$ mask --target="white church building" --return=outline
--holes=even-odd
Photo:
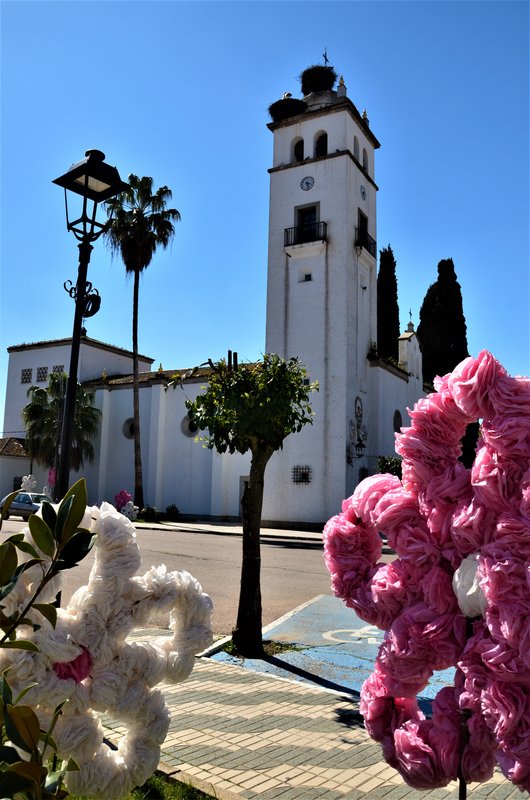
[[[406,411],[423,393],[421,353],[412,322],[399,340],[399,365],[380,359],[377,354],[377,185],[375,179],[375,154],[380,145],[370,127],[365,111],[362,115],[350,99],[342,78],[336,90],[315,91],[303,97],[305,106],[268,124],[273,140],[270,192],[266,334],[265,352],[298,357],[307,368],[310,381],[319,381],[319,392],[312,395],[314,424],[289,437],[270,461],[266,472],[263,520],[272,525],[319,525],[340,510],[341,503],[363,476],[377,471],[377,457],[394,454],[394,434],[407,419]],[[200,393],[208,378],[204,375],[184,381],[184,389],[164,391],[169,378],[179,370],[153,371],[154,359],[140,358],[140,408],[145,502],[161,510],[174,503],[184,516],[230,520],[240,516],[240,499],[249,470],[250,456],[218,454],[201,446],[190,427],[184,402]],[[134,477],[132,426],[132,353],[86,337],[82,339],[78,377],[94,394],[102,415],[94,462],[83,469],[91,502],[111,501],[122,488],[132,492]],[[31,467],[20,442],[24,436],[20,414],[30,385],[46,385],[49,372],[68,370],[70,342],[66,339],[10,346],[3,438],[0,442],[0,493],[12,492],[15,481]],[[32,465],[40,489],[46,481],[46,471]]]

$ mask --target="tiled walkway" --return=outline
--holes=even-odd
[[[406,786],[396,772],[382,760],[380,748],[365,734],[355,698],[247,670],[205,658],[198,660],[190,678],[175,686],[167,686],[166,697],[172,712],[171,728],[162,750],[160,769],[179,780],[191,783],[220,800],[239,798],[270,800],[357,800],[364,798],[446,800],[459,798],[457,784],[429,792],[417,792]],[[521,793],[497,773],[489,784],[467,787],[470,800],[521,798]]]

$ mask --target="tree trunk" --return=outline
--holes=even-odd
[[[141,511],[144,507],[142,466],[141,455],[140,432],[139,394],[138,367],[138,306],[139,284],[140,271],[135,270],[134,275],[133,302],[133,408],[134,430],[134,472],[135,476],[134,495],[134,503]]]
[[[263,656],[262,634],[262,612],[260,578],[261,561],[260,548],[260,532],[265,468],[273,451],[257,452],[252,453],[249,482],[244,491],[241,503],[243,527],[241,582],[238,611],[236,625],[232,632],[233,642],[239,654],[248,657],[259,658]]]

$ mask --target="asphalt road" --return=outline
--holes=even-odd
[[[142,573],[154,565],[165,564],[171,570],[187,570],[197,578],[214,601],[213,628],[216,635],[228,635],[235,624],[239,595],[242,536],[225,533],[137,529],[138,542],[142,556]],[[296,542],[276,536],[262,540],[262,589],[263,625],[267,625],[293,609],[320,594],[330,594],[330,580],[323,560],[322,545],[318,542]],[[87,582],[94,557],[90,554],[80,565],[63,573],[62,604],[64,608],[75,589]],[[14,517],[3,523],[0,538],[22,529],[26,524]]]

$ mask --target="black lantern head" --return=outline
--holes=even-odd
[[[105,230],[105,225],[96,221],[96,213],[98,204],[130,188],[128,184],[122,181],[116,168],[106,164],[104,160],[105,156],[103,152],[93,149],[87,151],[84,159],[71,166],[67,173],[52,182],[64,188],[67,225],[67,229],[73,232],[79,241],[91,242],[96,240]],[[81,215],[71,222],[69,216],[67,190],[83,197]],[[89,200],[93,203],[92,208],[88,209]]]
[[[362,458],[364,453],[365,447],[365,445],[360,437],[358,437],[355,447],[356,454],[358,458]]]
[[[53,183],[98,203],[108,199],[127,189],[129,185],[121,180],[117,168],[104,163],[105,155],[101,150],[92,149],[87,151],[84,159],[72,165],[64,175],[54,180]]]

